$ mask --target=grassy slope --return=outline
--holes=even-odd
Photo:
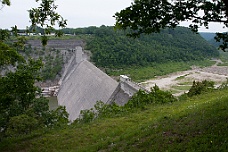
[[[36,133],[31,136],[8,140],[1,142],[0,151],[56,151],[127,151],[192,151],[226,151],[228,148],[228,90],[211,93],[193,98],[186,101],[179,101],[173,104],[155,105],[151,105],[143,110],[139,110],[127,115],[121,117],[98,120],[90,124],[78,125],[72,125],[63,129],[48,131],[45,133]]]

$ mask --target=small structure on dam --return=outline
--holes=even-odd
[[[94,65],[85,59],[83,58],[83,54],[82,47],[76,47],[75,54],[69,62],[68,66],[65,67],[65,71],[60,82],[60,86],[57,98],[58,98],[58,104],[66,107],[66,109],[69,114],[69,121],[73,121],[79,117],[81,110],[89,109],[93,108],[97,101],[102,101],[109,104],[114,102],[120,105],[124,105],[134,93],[138,91],[141,88],[136,84],[132,83],[129,78],[125,76],[121,76],[119,83],[110,77],[105,73],[99,69]]]

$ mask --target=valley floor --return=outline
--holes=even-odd
[[[205,80],[214,81],[215,83],[215,87],[219,87],[222,83],[227,81],[228,75],[228,67],[226,66],[217,66],[217,65],[220,61],[218,60],[215,65],[211,66],[212,67],[201,68],[193,67],[192,70],[183,71],[174,73],[164,76],[160,76],[150,80],[149,80],[139,83],[143,86],[148,90],[156,84],[160,88],[163,90],[167,90],[171,91],[173,95],[178,96],[189,90],[192,85],[193,81],[201,81]]]

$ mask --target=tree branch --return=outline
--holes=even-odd
[[[226,0],[222,0],[224,3],[226,7],[226,16],[228,19],[228,1]]]
[[[224,20],[220,19],[222,20],[218,20],[208,19],[206,20],[201,17],[192,15],[191,17],[201,20],[207,21],[208,22],[212,22],[223,23],[225,23],[223,24],[228,23],[228,21],[226,20]]]

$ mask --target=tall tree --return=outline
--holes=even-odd
[[[63,107],[59,107],[56,111],[49,111],[48,106],[47,100],[41,98],[36,100],[36,96],[40,93],[40,89],[34,86],[35,82],[40,80],[40,69],[42,66],[42,61],[40,60],[34,61],[36,60],[28,59],[27,61],[18,53],[16,48],[23,48],[25,43],[25,39],[17,36],[17,26],[14,26],[11,31],[5,30],[0,30],[0,71],[3,66],[10,67],[14,67],[10,70],[6,71],[4,75],[0,75],[0,140],[7,132],[11,134],[16,132],[21,133],[27,133],[27,127],[31,128],[35,127],[37,123],[44,126],[49,126],[61,122],[67,123],[67,119],[68,115]],[[40,6],[37,8],[33,8],[29,11],[30,19],[32,23],[32,26],[40,26],[44,28],[46,35],[53,29],[52,27],[56,24],[60,27],[65,27],[66,21],[55,11],[58,7],[54,4],[55,0],[35,0],[36,2],[40,2]],[[12,32],[16,37],[18,37],[18,41],[11,44],[6,43],[10,36]],[[4,5],[10,6],[10,0],[0,0],[0,4]],[[47,44],[47,37],[44,35],[42,38],[43,45]],[[29,124],[29,121],[34,122]]]
[[[130,30],[129,36],[136,37],[143,33],[150,34],[148,33],[158,32],[162,29],[166,27],[174,28],[178,25],[183,21],[187,20],[191,20],[192,22],[189,27],[195,32],[197,32],[199,27],[202,26],[209,28],[209,22],[215,22],[222,23],[227,29],[228,25],[228,1],[226,0],[166,0],[134,0],[134,2],[128,7],[115,14],[116,22],[116,27],[124,30],[129,28]],[[228,33],[217,33],[216,40],[219,41],[223,41],[223,44],[219,47],[224,51],[228,46]]]

